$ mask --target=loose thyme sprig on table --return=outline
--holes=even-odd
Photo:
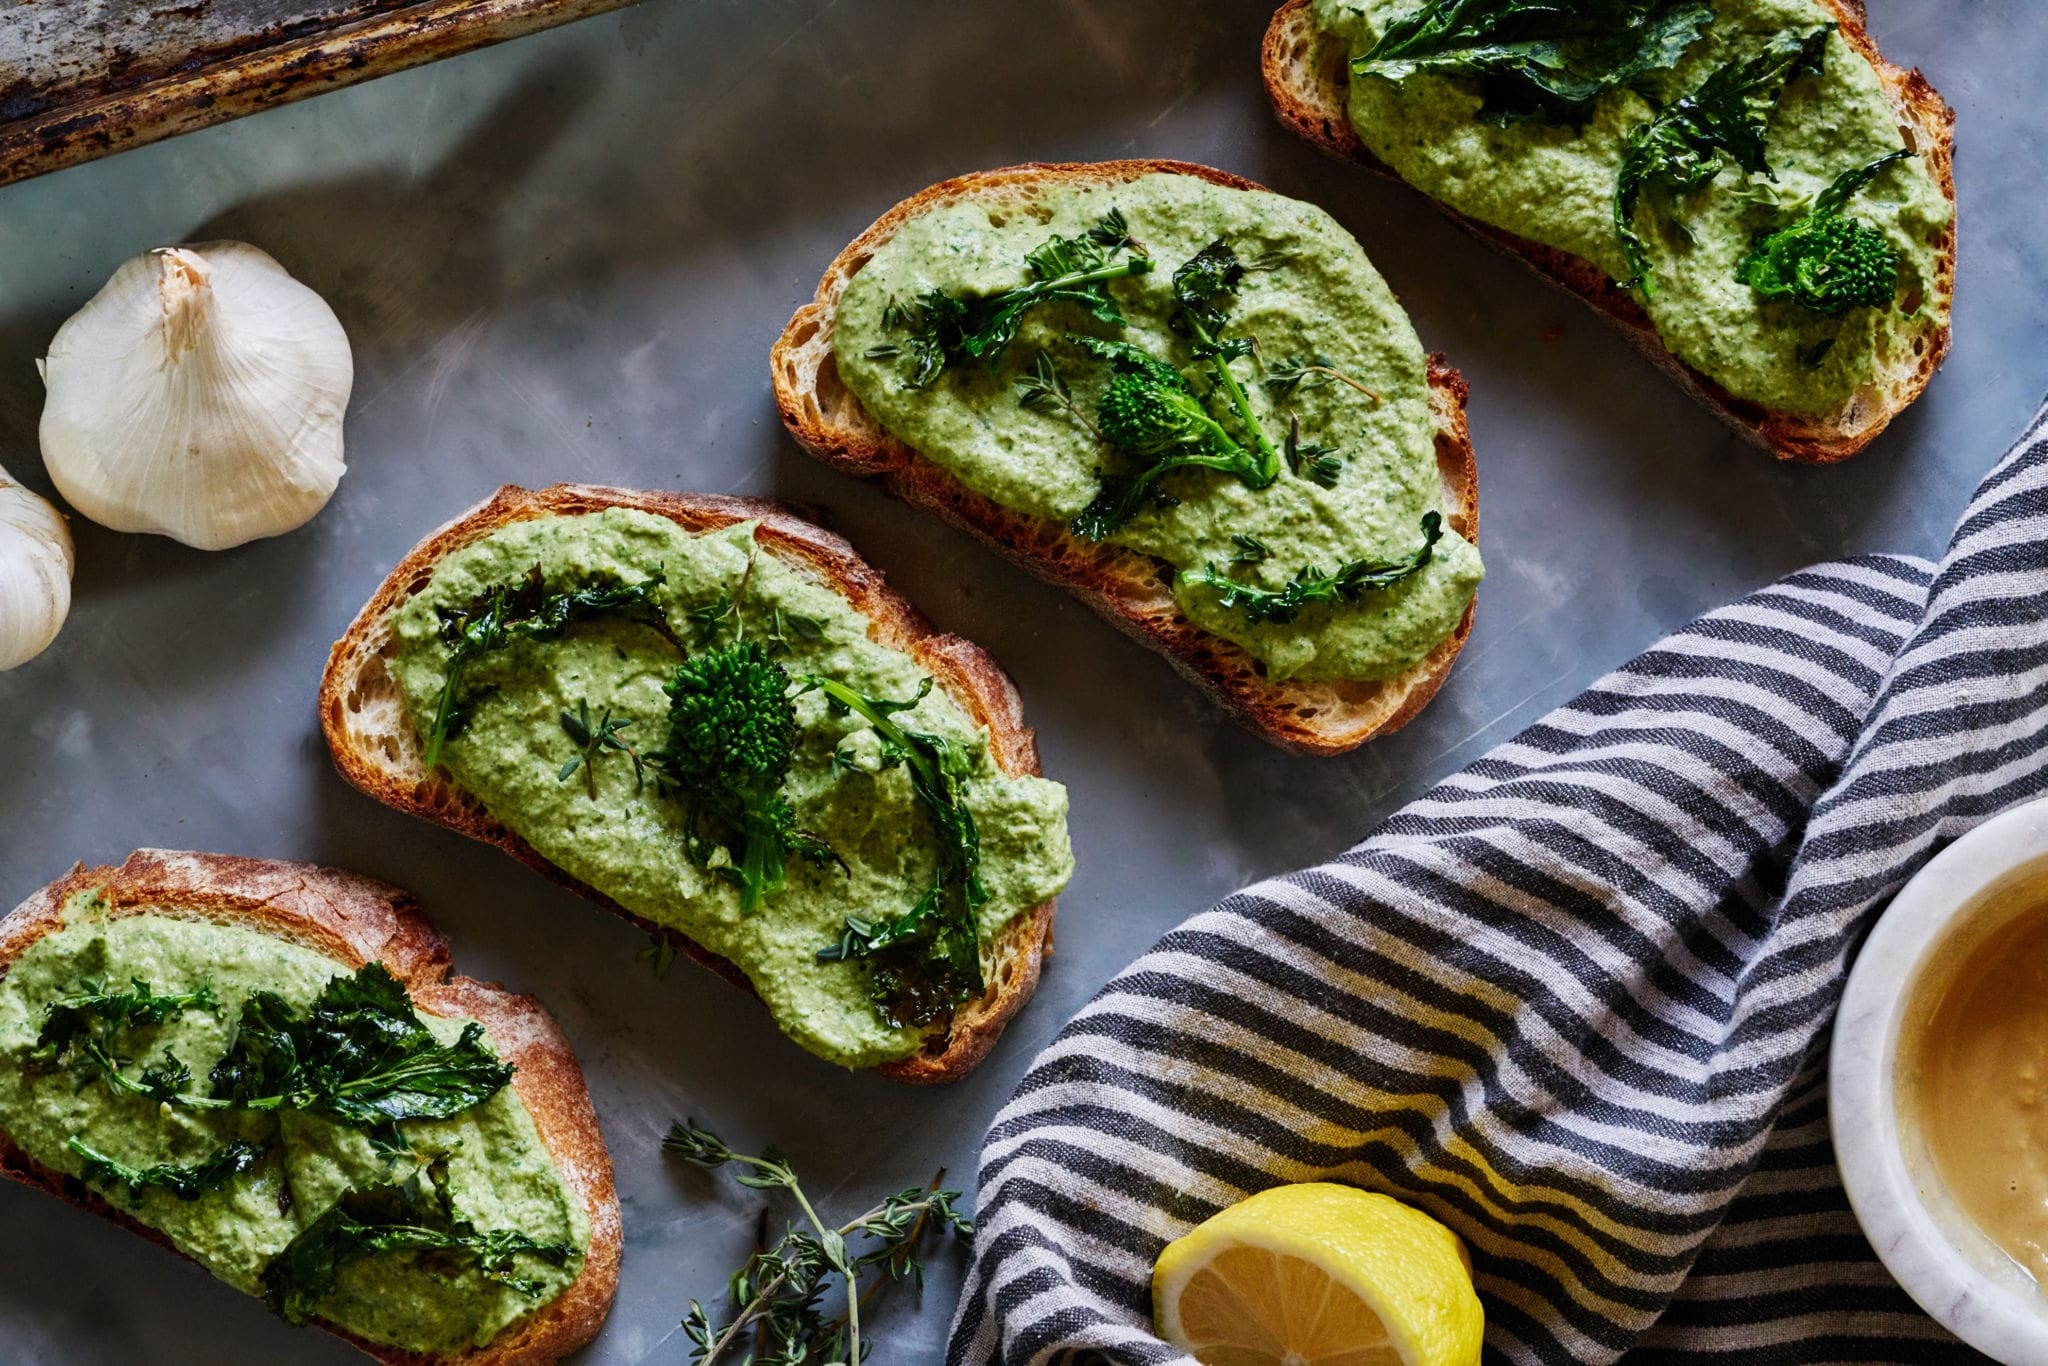
[[[673,1125],[662,1147],[709,1171],[736,1162],[746,1169],[734,1178],[752,1189],[789,1191],[810,1229],[790,1228],[776,1245],[754,1253],[730,1279],[728,1291],[735,1313],[724,1325],[715,1325],[709,1311],[694,1298],[681,1327],[695,1345],[691,1360],[709,1366],[747,1338],[753,1339],[746,1360],[753,1366],[858,1366],[874,1347],[861,1336],[861,1311],[885,1284],[907,1278],[922,1286],[921,1242],[928,1231],[950,1231],[959,1239],[972,1238],[973,1222],[954,1208],[959,1192],[938,1189],[942,1169],[928,1187],[904,1189],[843,1225],[827,1226],[805,1194],[791,1165],[771,1148],[762,1156],[743,1155],[692,1121]],[[834,1274],[842,1280],[846,1311],[829,1319],[821,1304]],[[865,1237],[871,1244],[856,1254],[847,1242]],[[869,1270],[876,1273],[863,1290],[860,1280]]]

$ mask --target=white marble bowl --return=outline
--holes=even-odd
[[[1982,824],[1931,860],[1899,893],[1873,930],[1849,978],[1834,1031],[1830,1068],[1830,1124],[1838,1161],[1855,1216],[1889,1271],[1920,1306],[1965,1342],[2004,1363],[2048,1363],[2048,1299],[2027,1272],[1987,1237],[1955,1203],[1934,1166],[1916,1122],[1899,1108],[1899,1052],[1909,1013],[1926,1009],[1918,989],[1941,976],[1960,954],[2021,912],[2027,901],[2002,895],[2026,880],[2048,878],[2048,799],[2018,807]]]

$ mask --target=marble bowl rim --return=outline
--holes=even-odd
[[[2015,1282],[2001,1284],[1958,1246],[1917,1190],[1896,1109],[1894,1081],[1903,1018],[1919,984],[1920,973],[1970,920],[1987,895],[2029,863],[2048,861],[2048,797],[2001,812],[1956,840],[1907,881],[1874,927],[1851,970],[1838,1014],[1829,1068],[1829,1130],[1854,1216],[1887,1269],[1918,1305],[1963,1341],[2002,1362],[2048,1361],[2048,1312],[2035,1288]]]

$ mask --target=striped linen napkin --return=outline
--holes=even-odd
[[[1981,485],[1941,564],[1884,555],[1813,566],[1700,619],[1402,810],[1363,843],[1327,864],[1250,887],[1180,926],[1106,986],[1035,1061],[983,1147],[977,1249],[948,1349],[952,1366],[1079,1361],[1189,1363],[1150,1334],[1149,1270],[1162,1245],[1223,1207],[1277,1183],[1336,1178],[1397,1196],[1444,1221],[1470,1245],[1486,1310],[1488,1360],[1536,1363],[1962,1362],[1981,1359],[1917,1310],[1872,1255],[1846,1204],[1828,1140],[1824,1064],[1828,1030],[1854,950],[1886,901],[1941,846],[2001,809],[2042,792],[2048,761],[2048,408]]]

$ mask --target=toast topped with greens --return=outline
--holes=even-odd
[[[447,945],[402,891],[354,874],[308,865],[144,849],[118,867],[76,868],[0,919],[0,1173],[111,1219],[189,1258],[287,1319],[327,1329],[393,1366],[542,1366],[588,1343],[605,1319],[617,1286],[622,1231],[611,1166],[574,1053],[537,1001],[451,974]]]
[[[768,501],[563,485],[536,492],[510,487],[421,542],[396,568],[332,651],[319,702],[326,737],[342,775],[377,800],[495,846],[643,927],[762,998],[782,1031],[821,1058],[915,1082],[954,1080],[977,1064],[1034,989],[1050,939],[1054,897],[1072,873],[1064,788],[1045,780],[1013,686],[983,651],[938,633],[842,540]]]
[[[1410,182],[1459,222],[1579,295],[1746,438],[1784,458],[1828,462],[1856,453],[1922,392],[1948,350],[1955,261],[1953,114],[1921,74],[1889,65],[1875,49],[1854,0],[1587,0],[1541,7],[1516,0],[1287,0],[1268,27],[1262,63],[1270,100],[1283,123],[1320,148]]]
[[[1210,168],[1171,161],[1019,166],[947,180],[897,205],[844,250],[773,348],[776,401],[793,436],[824,463],[880,481],[905,500],[970,531],[1026,569],[1071,592],[1167,659],[1265,739],[1308,753],[1339,753],[1406,722],[1437,690],[1468,633],[1478,578],[1476,481],[1458,374],[1423,350],[1398,302],[1353,239],[1324,212]]]

